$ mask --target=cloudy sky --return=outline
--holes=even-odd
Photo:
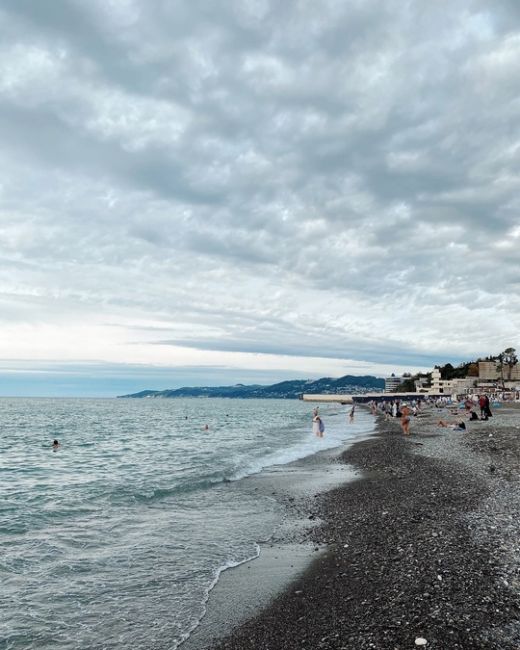
[[[1,0],[0,11],[0,395],[110,395],[142,389],[350,374],[385,374],[474,358],[520,344],[520,4],[515,0],[384,0],[286,0]]]

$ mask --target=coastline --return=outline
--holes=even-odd
[[[437,428],[436,422],[447,413],[436,409],[414,421],[411,438],[403,438],[398,423],[379,417],[375,434],[342,452],[341,461],[364,473],[359,480],[348,482],[314,498],[307,515],[321,520],[303,536],[315,548],[325,549],[281,592],[273,591],[270,597],[259,602],[254,616],[245,621],[226,620],[228,635],[210,646],[216,650],[302,649],[413,648],[417,638],[425,639],[429,648],[448,648],[517,650],[520,645],[520,566],[518,540],[520,536],[519,459],[520,409],[501,407],[492,422],[472,423],[465,434]],[[254,594],[256,582],[244,579],[241,589]]]
[[[225,637],[230,629],[246,622],[255,616],[258,611],[266,607],[309,567],[325,551],[325,545],[314,540],[313,529],[322,524],[315,501],[327,491],[360,478],[360,474],[344,463],[340,462],[341,453],[358,441],[373,436],[372,432],[361,434],[352,441],[341,446],[324,450],[284,465],[274,466],[231,485],[229,488],[273,498],[284,506],[285,513],[281,522],[268,541],[259,543],[259,556],[222,572],[208,596],[207,610],[199,625],[179,647],[183,650],[200,650]]]

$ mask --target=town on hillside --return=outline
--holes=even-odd
[[[442,366],[435,366],[431,371],[417,374],[405,373],[400,376],[394,374],[384,379],[384,388],[347,393],[336,390],[323,391],[318,395],[307,392],[300,397],[305,401],[340,402],[345,404],[354,402],[385,401],[396,398],[418,399],[436,397],[444,397],[455,400],[474,395],[487,395],[494,399],[520,401],[520,367],[515,349],[510,347],[498,355],[461,364],[455,367],[449,363]]]
[[[384,393],[414,392],[420,395],[437,395],[458,396],[476,394],[487,394],[491,396],[501,395],[505,399],[520,399],[520,365],[514,348],[507,348],[504,352],[494,357],[489,357],[483,360],[465,363],[455,367],[450,364],[434,367],[431,372],[413,375],[406,373],[401,376],[392,375],[385,379]]]

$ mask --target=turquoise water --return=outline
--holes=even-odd
[[[373,428],[372,418],[360,411],[353,426],[346,423],[345,411],[336,405],[320,409],[327,427],[323,440],[311,435],[311,405],[299,401],[199,399],[169,400],[2,399],[0,405],[2,434],[0,441],[0,573],[2,589],[0,600],[0,649],[176,648],[202,618],[208,594],[221,571],[258,555],[258,543],[269,539],[284,513],[277,501],[230,489],[230,484],[270,466],[283,464],[339,444]],[[50,446],[54,437],[62,442],[56,452]]]

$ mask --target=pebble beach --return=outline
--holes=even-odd
[[[514,405],[498,407],[492,420],[468,423],[466,433],[438,427],[439,418],[453,418],[447,409],[430,408],[413,419],[410,437],[403,436],[398,422],[378,416],[376,434],[352,446],[330,462],[347,464],[357,472],[357,479],[293,504],[310,522],[320,522],[301,533],[300,542],[322,550],[306,570],[252,618],[230,629],[228,635],[212,643],[213,650],[373,649],[402,650],[414,648],[519,650],[520,642],[520,407]]]

